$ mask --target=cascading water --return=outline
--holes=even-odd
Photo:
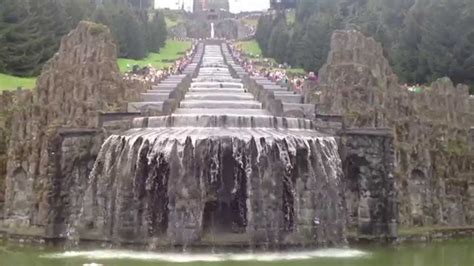
[[[211,39],[214,39],[215,37],[215,31],[214,24],[212,21],[211,26]]]
[[[341,164],[335,139],[316,132],[311,122],[303,119],[278,118],[269,115],[236,78],[231,76],[223,54],[231,61],[227,47],[208,45],[198,51],[196,56],[203,55],[199,71],[180,106],[171,116],[137,118],[134,122],[134,127],[123,134],[110,136],[103,145],[90,177],[89,184],[84,196],[82,211],[76,225],[79,238],[124,243],[163,245],[204,245],[217,246],[236,245],[279,247],[286,245],[315,245],[340,244],[345,241],[345,216],[342,197]]]

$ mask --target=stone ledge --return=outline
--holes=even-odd
[[[470,237],[474,237],[474,226],[467,226],[465,227],[435,227],[403,228],[399,230],[399,235],[397,239],[390,239],[382,237],[376,237],[358,236],[356,232],[348,233],[347,239],[350,244],[373,243],[389,243],[391,242],[396,244],[420,242],[429,242],[442,240],[455,239]]]
[[[393,137],[393,133],[391,129],[387,128],[348,128],[350,129],[345,129],[340,131],[339,134],[342,135],[361,135],[376,136]]]
[[[99,114],[99,127],[101,127],[104,123],[114,121],[128,119],[132,119],[138,117],[142,114],[138,113],[120,112],[115,112],[111,113],[107,112],[106,114],[105,112]]]
[[[58,130],[58,134],[62,136],[71,136],[86,135],[90,135],[95,134],[99,131],[96,129],[78,128],[61,128]]]

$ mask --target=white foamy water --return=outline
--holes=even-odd
[[[82,251],[70,251],[59,253],[43,255],[42,258],[56,259],[79,258],[94,260],[124,260],[157,261],[177,263],[208,262],[237,261],[248,261],[269,262],[278,261],[301,260],[307,260],[321,258],[338,258],[342,259],[367,257],[371,254],[363,251],[351,249],[325,249],[316,251],[296,252],[266,253],[260,253],[234,254],[230,253],[212,254],[168,253],[139,252],[120,250],[104,250]]]

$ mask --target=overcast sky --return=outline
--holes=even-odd
[[[269,0],[229,0],[230,6],[230,12],[236,13],[244,11],[257,11],[264,10],[269,8]],[[185,10],[192,11],[193,0],[155,0],[155,8],[164,8],[179,9],[182,5],[184,1]]]

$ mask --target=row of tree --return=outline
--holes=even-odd
[[[457,83],[474,84],[474,23],[474,1],[470,0],[299,0],[297,5],[295,22],[291,24],[287,22],[286,15],[281,12],[260,17],[256,34],[256,38],[262,49],[265,56],[272,57],[281,62],[286,62],[294,66],[300,66],[309,71],[318,71],[327,59],[332,32],[337,29],[357,29],[381,42],[394,69],[403,82],[414,83],[425,83],[444,76],[448,76]]]
[[[39,73],[43,64],[52,57],[57,50],[61,38],[76,26],[80,20],[91,20],[109,26],[116,40],[118,47],[118,53],[120,57],[139,59],[146,57],[149,52],[158,52],[165,44],[167,36],[165,17],[161,12],[139,7],[146,6],[144,2],[133,0],[104,0],[100,1],[92,0],[0,0],[0,72],[20,76],[35,76]]]

